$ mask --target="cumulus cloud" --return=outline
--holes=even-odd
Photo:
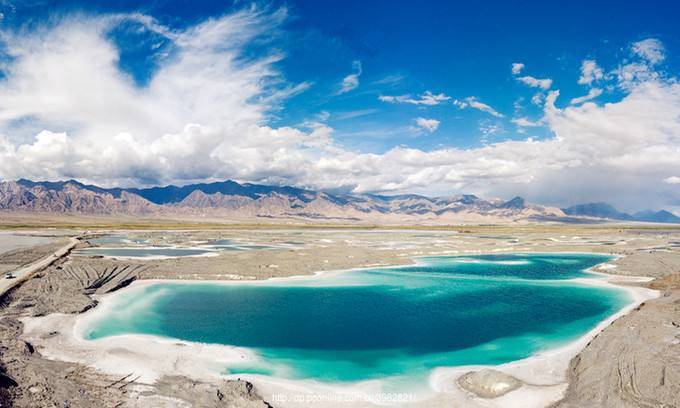
[[[503,141],[478,148],[465,149],[449,148],[426,152],[417,149],[395,148],[382,155],[357,154],[353,160],[357,167],[366,169],[363,177],[357,178],[356,191],[369,191],[382,188],[398,191],[425,190],[434,188],[510,194],[522,192],[539,201],[557,202],[566,204],[595,199],[633,206],[654,205],[651,201],[654,196],[657,203],[663,202],[662,193],[673,194],[672,190],[664,189],[661,181],[670,172],[680,174],[680,152],[677,148],[680,142],[680,85],[675,83],[649,82],[638,86],[620,101],[603,105],[589,104],[559,108],[555,105],[560,93],[554,90],[547,95],[544,122],[555,136],[540,140]]]
[[[573,98],[570,102],[570,104],[574,105],[583,103],[584,102],[591,100],[601,95],[603,92],[601,89],[597,88],[591,88],[588,93],[589,94],[579,97]]]
[[[525,66],[523,63],[513,63],[511,66],[511,71],[513,75],[517,75],[521,73]]]
[[[538,106],[542,106],[544,102],[545,98],[545,94],[543,92],[539,92],[535,94],[534,94],[531,99],[531,103]]]
[[[672,176],[665,178],[663,181],[664,183],[674,185],[680,184],[680,177],[678,176]]]
[[[660,73],[656,71],[647,64],[634,62],[620,66],[620,67],[613,71],[618,83],[619,87],[625,90],[630,90],[642,83],[654,81],[660,79]]]
[[[400,95],[396,96],[382,95],[377,98],[382,102],[395,103],[403,103],[416,105],[420,105],[431,106],[438,105],[451,99],[451,97],[444,94],[445,93],[434,94],[430,91],[426,91],[424,94],[414,97],[411,95]]]
[[[274,53],[246,61],[240,51],[254,39],[263,39],[285,16],[285,9],[270,14],[250,9],[216,19],[211,19],[181,31],[174,31],[159,25],[149,17],[136,15],[71,16],[32,31],[3,31],[1,38],[11,62],[0,85],[0,134],[3,140],[1,175],[7,178],[23,177],[44,178],[75,177],[107,184],[133,184],[202,179],[236,174],[240,166],[229,156],[238,146],[245,151],[281,149],[315,136],[291,129],[269,129],[260,125],[272,109],[297,86],[281,86],[281,79],[272,65],[282,57]],[[173,42],[174,49],[171,55],[159,61],[159,67],[145,87],[140,88],[117,67],[121,52],[107,34],[112,28],[133,21],[146,30],[158,32]],[[272,144],[247,136],[269,132]],[[31,143],[31,133],[36,129],[43,129]]]
[[[517,81],[521,82],[528,86],[533,87],[539,88],[543,90],[548,90],[552,85],[552,79],[540,79],[530,76],[523,76],[521,77],[516,77]]]
[[[596,81],[603,79],[604,75],[602,68],[598,66],[595,60],[583,60],[581,67],[581,75],[579,79],[578,78],[578,83],[584,85],[589,85]]]
[[[535,127],[542,126],[542,125],[541,121],[532,121],[529,119],[525,117],[520,117],[518,118],[514,118],[510,121],[520,127]]]
[[[648,62],[652,64],[657,64],[661,62],[665,59],[665,48],[662,42],[657,39],[651,38],[643,40],[633,43],[631,48],[634,54],[642,58]]]
[[[638,75],[619,99],[605,104],[589,103],[558,107],[559,91],[546,92],[542,122],[551,134],[541,139],[509,139],[470,148],[445,147],[428,150],[399,146],[382,153],[367,153],[344,148],[333,139],[333,129],[318,120],[296,127],[274,127],[267,124],[270,113],[300,84],[288,84],[275,68],[282,55],[275,53],[246,59],[244,50],[275,32],[286,12],[264,13],[251,8],[179,30],[163,27],[145,16],[73,16],[30,31],[5,31],[0,34],[7,57],[0,85],[0,177],[7,178],[61,179],[71,177],[104,185],[135,185],[227,179],[363,192],[422,192],[427,194],[466,192],[497,196],[521,194],[534,201],[564,204],[601,199],[625,207],[661,205],[680,198],[674,176],[680,173],[680,85],[675,78],[664,79],[647,63],[647,76]],[[122,19],[133,19],[172,42],[173,51],[158,59],[158,68],[142,88],[118,68],[120,51],[107,32]],[[428,92],[422,95],[382,96],[384,102],[431,106],[451,100],[447,95]],[[535,123],[521,118],[514,121],[519,126]],[[502,136],[491,122],[486,130]]]
[[[487,113],[495,117],[500,118],[504,116],[489,105],[481,102],[475,96],[465,97],[462,101],[457,99],[452,103],[461,109],[470,108],[476,109]]]
[[[619,88],[629,91],[642,83],[655,81],[664,80],[664,74],[655,66],[665,59],[665,47],[659,40],[650,38],[632,44],[630,49],[631,51],[631,59],[626,61],[608,74],[608,77],[615,79]]]
[[[548,90],[552,85],[552,79],[539,79],[532,76],[524,76],[520,77],[516,75],[518,75],[524,70],[525,66],[523,63],[513,63],[511,67],[511,71],[517,81],[521,82],[528,86],[542,89],[543,90]]]
[[[342,94],[351,91],[359,86],[359,78],[362,73],[362,64],[360,60],[356,60],[352,63],[354,72],[351,74],[346,76],[343,80],[341,84],[341,88],[337,93]]]
[[[432,133],[437,130],[441,122],[439,120],[433,119],[428,119],[420,117],[415,120],[417,126],[430,133]]]

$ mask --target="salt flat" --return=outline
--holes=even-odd
[[[9,232],[0,232],[0,254],[18,249],[44,244],[49,242],[54,238],[46,236],[40,236],[21,234]]]
[[[8,350],[2,359],[8,374],[18,382],[20,401],[27,405],[70,402],[83,407],[95,396],[106,405],[182,406],[190,401],[199,406],[217,403],[217,394],[229,395],[235,406],[262,406],[263,399],[276,406],[307,406],[274,400],[293,385],[266,381],[255,376],[215,377],[189,371],[166,372],[154,381],[143,380],[142,372],[112,376],[107,358],[92,366],[75,354],[68,358],[53,352],[49,344],[68,334],[68,324],[59,329],[60,313],[71,314],[89,310],[96,305],[93,298],[117,290],[133,281],[162,279],[215,281],[277,279],[357,267],[408,265],[418,256],[497,254],[520,252],[592,252],[617,256],[596,269],[607,274],[652,277],[651,283],[631,279],[617,283],[660,290],[661,297],[653,299],[607,326],[594,340],[580,344],[560,365],[536,365],[528,372],[509,371],[525,384],[496,401],[473,394],[460,388],[455,379],[464,372],[441,374],[439,385],[442,393],[431,400],[412,402],[411,406],[441,406],[453,395],[465,396],[471,405],[493,406],[503,401],[534,401],[538,407],[549,398],[567,398],[557,404],[565,406],[580,406],[594,398],[600,406],[636,406],[628,401],[660,401],[672,405],[679,401],[670,379],[680,370],[672,356],[680,357],[677,346],[680,329],[672,324],[679,321],[677,307],[663,306],[678,298],[678,271],[680,267],[680,250],[672,243],[678,241],[678,231],[620,228],[526,226],[521,228],[495,227],[456,228],[449,230],[397,230],[276,228],[173,231],[122,231],[126,235],[152,245],[185,245],[213,240],[238,240],[275,248],[255,251],[227,251],[213,257],[161,259],[112,259],[93,256],[68,257],[24,284],[3,301],[9,306],[2,311],[2,321],[5,326],[0,342]],[[23,337],[23,322],[35,316],[48,316],[55,324],[46,338]],[[326,389],[319,393],[302,392],[310,400],[332,396],[338,389]],[[36,383],[61,391],[53,394],[27,392]],[[374,395],[372,387],[356,389],[349,387],[343,395]],[[622,364],[637,367],[624,378],[618,378]],[[171,342],[166,345],[185,354],[188,349],[179,342]],[[563,378],[549,387],[540,386],[542,379]],[[106,387],[119,380],[124,389]],[[630,394],[628,382],[634,382],[636,394]],[[87,391],[88,398],[79,396],[79,388]],[[34,353],[27,351],[25,342],[31,343]],[[88,349],[76,344],[71,350]],[[125,352],[122,346],[117,355],[122,358]],[[65,371],[71,373],[65,378],[58,373]],[[86,238],[79,246],[88,247]],[[159,359],[158,364],[173,364]],[[568,362],[576,352],[578,357]]]

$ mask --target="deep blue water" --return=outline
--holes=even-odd
[[[586,254],[506,254],[462,257],[423,258],[414,266],[357,270],[322,278],[271,281],[254,284],[159,283],[116,295],[114,309],[90,324],[84,337],[91,339],[126,333],[150,334],[198,342],[222,344],[253,348],[261,358],[258,363],[237,367],[225,367],[225,373],[262,373],[291,378],[312,378],[328,381],[347,381],[390,376],[424,377],[434,367],[473,364],[498,364],[520,359],[578,338],[630,301],[626,292],[617,289],[580,284],[569,280],[578,277],[592,277],[583,270],[609,259],[605,256]]]

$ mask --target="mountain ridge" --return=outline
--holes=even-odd
[[[670,212],[665,210],[656,211],[652,210],[647,210],[639,211],[631,215],[627,213],[619,211],[608,203],[599,202],[576,205],[561,209],[565,214],[575,216],[582,216],[604,218],[615,220],[647,222],[668,223],[680,223],[680,217],[676,216]]]
[[[404,194],[391,196],[374,194],[336,194],[287,186],[270,186],[247,183],[241,184],[231,180],[219,182],[145,188],[104,188],[72,180],[43,182],[22,179],[15,181],[0,182],[0,210],[61,213],[156,215],[214,217],[283,219],[288,218],[341,220],[398,223],[403,221],[414,222],[491,222],[528,219],[534,216],[563,216],[559,209],[526,203],[522,198],[516,197],[509,201],[493,199],[485,200],[473,195],[456,195],[444,197],[430,197],[414,194]]]
[[[443,223],[461,222],[474,223],[521,221],[593,222],[591,218],[651,222],[680,222],[680,218],[667,211],[643,211],[632,215],[620,212],[607,203],[586,203],[562,209],[529,203],[523,198],[518,196],[506,201],[498,199],[484,199],[471,194],[431,197],[415,194],[386,195],[374,194],[338,194],[287,186],[272,186],[238,182],[230,180],[218,182],[144,188],[105,188],[73,180],[57,181],[35,181],[20,179],[0,182],[0,211],[26,211],[31,212],[158,216],[221,217],[239,219],[290,219],[335,220],[398,223],[404,222]]]

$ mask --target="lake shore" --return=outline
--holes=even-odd
[[[519,237],[519,244],[511,244],[505,241],[502,245],[496,245],[498,240],[486,241],[486,238],[438,237],[425,237],[425,242],[420,238],[413,238],[410,233],[399,232],[376,239],[367,240],[360,236],[350,236],[349,240],[358,241],[353,245],[345,243],[341,245],[337,241],[321,243],[324,250],[312,250],[309,245],[300,249],[281,251],[273,251],[267,254],[266,265],[262,261],[254,265],[252,261],[257,255],[254,250],[249,254],[236,254],[236,268],[240,269],[240,274],[230,269],[225,270],[219,267],[213,273],[201,276],[207,280],[231,279],[235,276],[245,279],[249,278],[264,279],[277,276],[283,277],[295,274],[307,274],[313,272],[315,262],[322,267],[316,270],[331,270],[340,263],[350,267],[368,266],[377,259],[386,259],[380,264],[406,264],[412,256],[434,255],[446,253],[455,254],[473,254],[483,252],[497,253],[506,251],[521,252],[595,252],[617,253],[625,256],[609,263],[615,267],[603,267],[603,272],[620,275],[656,275],[661,279],[673,273],[673,267],[669,269],[670,273],[661,273],[655,269],[658,260],[662,259],[667,265],[671,259],[675,263],[676,255],[675,251],[659,253],[645,252],[644,248],[657,246],[669,238],[645,240],[629,239],[626,243],[614,248],[617,252],[611,251],[611,247],[582,243],[571,245],[548,240],[549,237],[539,236],[529,237],[525,236]],[[434,382],[445,391],[447,397],[454,394],[466,399],[466,403],[470,405],[477,404],[487,406],[501,403],[505,406],[514,400],[524,402],[535,401],[537,406],[545,406],[547,402],[570,406],[570,401],[577,401],[583,394],[581,390],[587,377],[581,374],[595,367],[606,370],[600,362],[602,357],[595,361],[584,360],[582,356],[596,343],[602,338],[621,338],[623,333],[608,334],[616,327],[618,322],[640,313],[651,305],[667,301],[666,291],[674,292],[662,281],[661,286],[662,298],[647,301],[644,306],[616,320],[612,325],[610,320],[600,325],[590,338],[581,342],[578,347],[570,349],[571,353],[561,354],[559,367],[542,365],[538,361],[556,361],[555,355],[543,356],[544,360],[538,359],[535,355],[533,368],[509,367],[507,372],[521,380],[525,385],[498,398],[490,399],[479,397],[457,386],[454,373],[441,370],[432,376],[440,379]],[[161,397],[181,400],[182,396],[167,389],[183,388],[184,378],[207,375],[207,373],[188,373],[184,376],[168,376],[168,371],[156,379],[156,384],[143,383],[142,379],[145,373],[129,386],[129,395],[124,396],[125,401],[151,401],[147,395],[150,391],[156,399]],[[140,279],[172,278],[192,279],[192,274],[200,273],[204,266],[184,275],[175,274],[186,268],[188,260],[174,260],[132,263],[146,269],[140,273]],[[248,383],[253,383],[259,398],[270,401],[276,397],[281,398],[281,390],[301,390],[300,386],[277,381],[269,383],[255,376],[247,379]],[[86,261],[94,268],[105,265],[111,266],[119,261],[96,259],[73,259],[68,270]],[[547,386],[548,380],[541,382],[539,371],[552,368],[553,380],[558,374],[563,377],[559,387]],[[436,397],[427,401],[403,402],[399,406],[438,406],[444,401]],[[406,241],[416,241],[415,248],[384,249],[385,240],[402,244]],[[307,268],[291,268],[286,264],[300,258],[314,259]],[[201,381],[202,387],[224,387],[225,378],[216,378],[206,381]],[[368,396],[376,396],[376,389],[373,384],[364,384],[361,389],[352,390]],[[70,298],[71,309],[76,309],[74,302],[81,302],[81,306],[89,304],[89,296]],[[198,260],[203,263],[217,265],[221,257],[200,259],[194,258],[191,262]],[[42,358],[56,358],[49,354],[49,347],[43,348],[37,346],[29,341],[42,354]],[[55,331],[64,334],[64,327],[55,320]],[[70,310],[62,306],[53,308],[69,314],[78,310]],[[432,240],[448,241],[433,249]],[[369,249],[365,241],[369,241],[377,246],[382,245],[379,249]],[[237,353],[220,355],[224,358],[243,357]],[[306,237],[311,242],[319,243],[320,236]],[[331,394],[321,391],[316,394],[328,399]],[[181,342],[173,342],[178,349],[187,349]],[[294,406],[286,401],[273,406]],[[241,382],[234,381],[235,384],[242,384],[246,376],[241,375]],[[101,376],[107,367],[98,367]],[[644,286],[659,285],[658,280]],[[80,366],[78,362],[70,361],[69,365]],[[28,323],[25,328],[28,333],[32,329]],[[635,284],[639,286],[639,282],[622,282],[626,284]],[[357,258],[363,261],[363,266],[360,262],[354,263]],[[573,363],[576,359],[580,360],[578,366]],[[321,406],[319,401],[314,401],[315,406]],[[580,352],[579,358],[570,358]],[[557,240],[575,241],[556,237]],[[128,347],[122,347],[119,354],[125,354],[122,350]],[[619,356],[611,356],[614,362]],[[255,400],[244,402],[246,406]],[[566,399],[559,401],[564,393]],[[304,256],[299,256],[298,251],[303,252]],[[30,317],[30,313],[19,318]],[[217,275],[230,275],[228,278]],[[477,369],[467,367],[468,371]],[[172,381],[174,385],[170,386],[168,381]],[[146,391],[143,397],[141,389]]]
[[[122,293],[116,292],[97,297],[97,307],[79,315],[66,315],[54,314],[43,317],[21,319],[24,325],[24,340],[40,347],[47,358],[85,364],[113,376],[121,376],[133,371],[141,382],[152,384],[164,376],[179,375],[201,381],[217,381],[222,377],[234,379],[243,378],[257,385],[266,401],[278,401],[280,407],[304,406],[312,400],[316,406],[332,406],[340,401],[355,400],[365,406],[392,405],[381,397],[387,394],[380,379],[340,384],[326,383],[310,380],[292,380],[252,374],[221,375],[226,366],[256,361],[251,350],[237,347],[203,344],[147,335],[131,334],[113,336],[95,340],[84,340],[84,334],[90,321],[106,314],[115,306],[113,299]],[[627,305],[582,336],[564,346],[537,354],[525,359],[495,366],[462,366],[436,368],[429,377],[430,389],[401,395],[409,401],[392,401],[413,403],[421,406],[445,400],[448,404],[470,406],[485,406],[489,403],[479,404],[478,395],[472,395],[455,384],[463,374],[489,368],[516,378],[523,385],[518,389],[493,399],[494,407],[544,407],[559,400],[567,387],[566,373],[570,361],[600,332],[618,318],[628,313],[643,302],[659,296],[657,291],[636,286],[618,286],[617,282],[625,284],[647,282],[648,278],[624,277],[599,273],[597,278],[576,278],[568,281],[603,287],[618,287],[627,292],[631,300]],[[255,281],[208,281],[214,284],[267,284],[273,280],[278,282],[325,279],[348,271],[317,272],[313,277],[306,275]],[[177,282],[170,280],[147,280],[136,282],[124,290],[126,296],[138,298],[145,287],[158,283]],[[149,297],[147,307],[154,300]],[[489,384],[485,386],[496,387],[495,383]],[[49,336],[57,331],[61,334]],[[196,281],[180,282],[188,284]]]

